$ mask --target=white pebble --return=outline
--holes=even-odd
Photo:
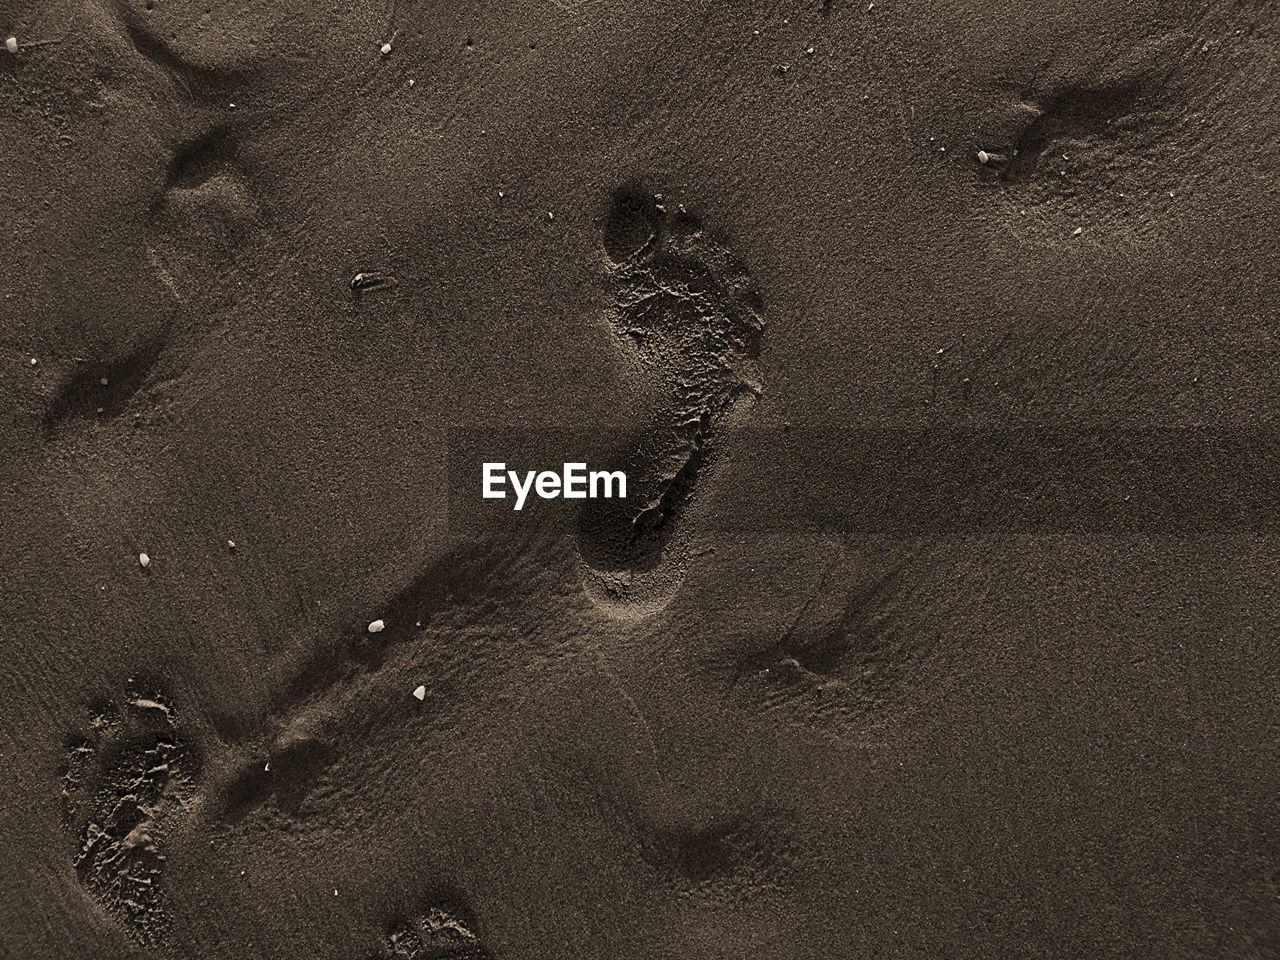
[[[33,368],[38,365],[39,361],[37,358],[33,357],[30,360],[30,364]]]
[[[419,685],[413,692],[414,697],[421,701],[425,700],[426,693],[426,689],[425,685]]]
[[[385,622],[381,619],[377,619],[368,624],[367,629],[369,633],[377,633],[382,632],[385,628]]]
[[[234,540],[227,539],[227,545],[228,549],[233,550],[236,548],[236,544]]]
[[[391,43],[387,42],[382,45],[380,49],[383,56],[388,56],[392,51],[392,47]]]
[[[990,155],[984,150],[979,150],[977,154],[977,158],[980,163],[984,165],[988,163],[990,159]]]
[[[19,49],[19,45],[15,36],[9,36],[5,42],[5,47],[9,54],[17,54]]]
[[[147,553],[143,552],[139,554],[138,559],[140,566],[145,569],[149,567],[151,563],[151,559]]]
[[[1083,231],[1083,227],[1077,227],[1073,232],[1072,236],[1077,236],[1081,235]]]

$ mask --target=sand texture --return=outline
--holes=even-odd
[[[225,0],[0,0],[0,238],[0,960],[908,960],[1280,960],[1280,7],[1272,0],[486,0]],[[577,461],[628,476],[626,498],[483,499],[482,463],[535,471]]]

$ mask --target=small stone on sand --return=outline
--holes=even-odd
[[[100,378],[100,383],[103,387],[109,385],[109,377],[104,376]]]
[[[149,567],[151,563],[151,559],[147,553],[143,552],[138,555],[138,560],[141,567],[145,569]]]
[[[419,685],[413,692],[414,697],[421,701],[425,700],[426,693],[426,689],[425,685]]]
[[[236,548],[236,544],[234,540],[227,540],[227,545],[228,549],[233,550]]]
[[[17,54],[19,49],[19,45],[15,36],[9,36],[5,42],[5,47],[9,54]]]
[[[37,358],[33,357],[30,360],[30,365],[33,367],[37,366],[39,362]]]
[[[1077,227],[1073,232],[1072,236],[1077,236],[1081,235],[1083,231],[1083,227]]]
[[[382,632],[385,628],[385,622],[381,619],[376,619],[368,624],[367,629],[369,633],[377,633]]]
[[[981,164],[986,165],[990,159],[990,155],[984,150],[979,150],[977,154],[977,159]]]
[[[383,56],[388,56],[392,51],[392,46],[389,42],[382,44],[380,49]]]

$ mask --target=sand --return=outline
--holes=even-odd
[[[0,957],[109,958],[1270,958],[1280,956],[1280,557],[1276,305],[1280,300],[1280,14],[1269,0],[942,2],[806,0],[317,4],[300,0],[12,0],[1,9],[0,94],[0,440],[0,526],[7,555],[0,599]],[[628,473],[626,501],[532,501],[522,512],[480,497],[483,462],[554,471],[570,460]]]

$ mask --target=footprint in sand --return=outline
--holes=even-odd
[[[175,712],[165,697],[132,687],[119,703],[107,703],[92,716],[89,735],[70,746],[64,780],[63,799],[64,823],[75,835],[77,846],[73,862],[78,878],[90,896],[144,946],[154,946],[162,940],[168,923],[164,907],[165,838],[195,803],[199,761],[181,735]]]
[[[453,904],[437,903],[416,920],[389,933],[383,951],[376,956],[396,960],[491,960],[492,955],[474,931],[474,923],[469,919],[467,911]]]
[[[627,501],[593,501],[584,512],[578,543],[584,560],[595,570],[633,572],[654,568],[711,455],[713,444],[731,407],[743,394],[759,394],[761,387],[757,366],[764,324],[762,303],[746,269],[726,246],[711,235],[698,218],[681,207],[671,210],[661,196],[627,186],[613,196],[602,238],[615,300],[609,322],[640,367],[666,385],[671,399],[657,419],[633,445],[625,468],[633,490]]]

